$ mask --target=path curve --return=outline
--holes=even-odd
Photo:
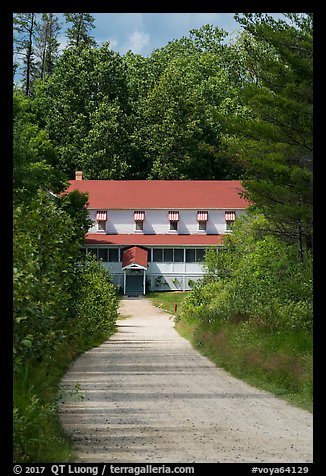
[[[84,353],[73,364],[62,381],[65,396],[59,407],[59,414],[63,426],[72,436],[80,462],[97,463],[101,462],[124,463],[203,463],[207,462],[292,463],[312,462],[312,414],[296,408],[231,376],[194,350],[191,345],[175,331],[173,320],[167,313],[154,307],[147,299],[126,299],[121,300],[120,313],[130,318],[118,320],[118,332],[100,346]],[[73,391],[77,383],[84,398],[80,399]]]

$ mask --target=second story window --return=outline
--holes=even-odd
[[[179,212],[180,211],[169,211],[168,217],[170,222],[170,231],[176,231],[178,230]]]
[[[206,231],[206,227],[208,218],[208,211],[198,211],[197,213],[198,231]]]
[[[107,211],[97,211],[96,216],[97,226],[97,230],[100,231],[106,231],[107,215]]]
[[[134,211],[135,230],[136,231],[143,231],[143,227],[145,216],[145,211]]]
[[[225,217],[226,229],[227,231],[231,231],[236,218],[236,212],[234,211],[226,211],[225,213]]]

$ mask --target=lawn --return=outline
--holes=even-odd
[[[177,307],[177,311],[186,297],[188,292],[180,291],[172,291],[170,292],[149,292],[146,296],[154,305],[163,309],[172,314],[175,314],[175,304]]]

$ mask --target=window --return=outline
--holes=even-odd
[[[163,249],[153,249],[153,261],[156,262],[163,262]]]
[[[103,211],[99,210],[96,212],[97,230],[100,231],[106,231],[107,212],[108,211]]]
[[[177,231],[178,227],[178,222],[176,221],[170,221],[170,231]]]
[[[205,249],[202,248],[198,249],[200,248],[196,249],[186,249],[186,262],[192,263],[197,262],[202,262],[204,258],[205,253]]]
[[[174,249],[174,262],[183,262],[184,260],[184,250],[182,249]]]
[[[186,249],[186,262],[195,262],[195,249]]]
[[[204,260],[205,250],[206,249],[196,249],[196,262],[202,262]]]
[[[97,222],[97,230],[100,231],[106,231],[106,221],[101,221],[103,220]]]
[[[178,227],[179,215],[179,211],[169,211],[168,216],[168,218],[170,222],[170,231],[177,231]]]
[[[198,229],[200,231],[206,231],[206,225],[208,218],[208,211],[197,211],[197,215]]]
[[[164,251],[163,257],[164,262],[173,262],[173,249],[166,249],[162,250]]]
[[[119,249],[115,248],[110,248],[112,249],[108,249],[108,253],[109,257],[108,261],[111,262],[118,262],[119,260]]]
[[[103,249],[99,248],[98,251],[98,260],[100,260],[100,258],[103,262],[107,262],[108,260],[108,251],[107,249]]]
[[[231,231],[233,227],[234,223],[234,221],[226,221],[226,229],[227,231]]]
[[[135,229],[137,231],[143,231],[143,224],[145,217],[145,211],[134,211]]]
[[[232,230],[232,228],[236,218],[236,212],[234,211],[226,211],[225,214],[226,230]]]
[[[208,222],[204,221],[198,221],[198,230],[201,231],[206,231],[206,223]]]

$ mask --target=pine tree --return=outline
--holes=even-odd
[[[64,15],[67,23],[72,23],[71,27],[67,29],[66,35],[69,41],[67,45],[75,47],[96,46],[94,38],[89,35],[89,30],[95,28],[94,23],[95,19],[91,14],[87,13],[65,13]]]
[[[269,220],[272,231],[285,241],[297,243],[299,258],[303,259],[305,247],[311,247],[312,229],[312,160],[313,156],[312,135],[312,19],[310,14],[290,14],[286,21],[276,20],[264,14],[246,14],[237,18],[245,30],[240,41],[241,45],[240,49],[247,72],[241,94],[241,98],[245,112],[226,119],[229,127],[230,136],[228,143],[230,153],[237,156],[247,168],[247,178],[244,182],[247,198],[255,203]]]
[[[30,96],[33,82],[35,77],[36,68],[34,46],[36,22],[36,13],[18,13],[13,16],[14,36],[14,41],[15,53],[22,58],[24,66],[23,69],[23,88],[26,96]]]
[[[59,19],[52,13],[42,13],[41,19],[36,26],[36,32],[37,34],[35,44],[35,53],[38,58],[38,75],[43,81],[47,75],[52,73],[57,56],[58,58],[59,46],[59,42],[56,40],[60,31]]]

